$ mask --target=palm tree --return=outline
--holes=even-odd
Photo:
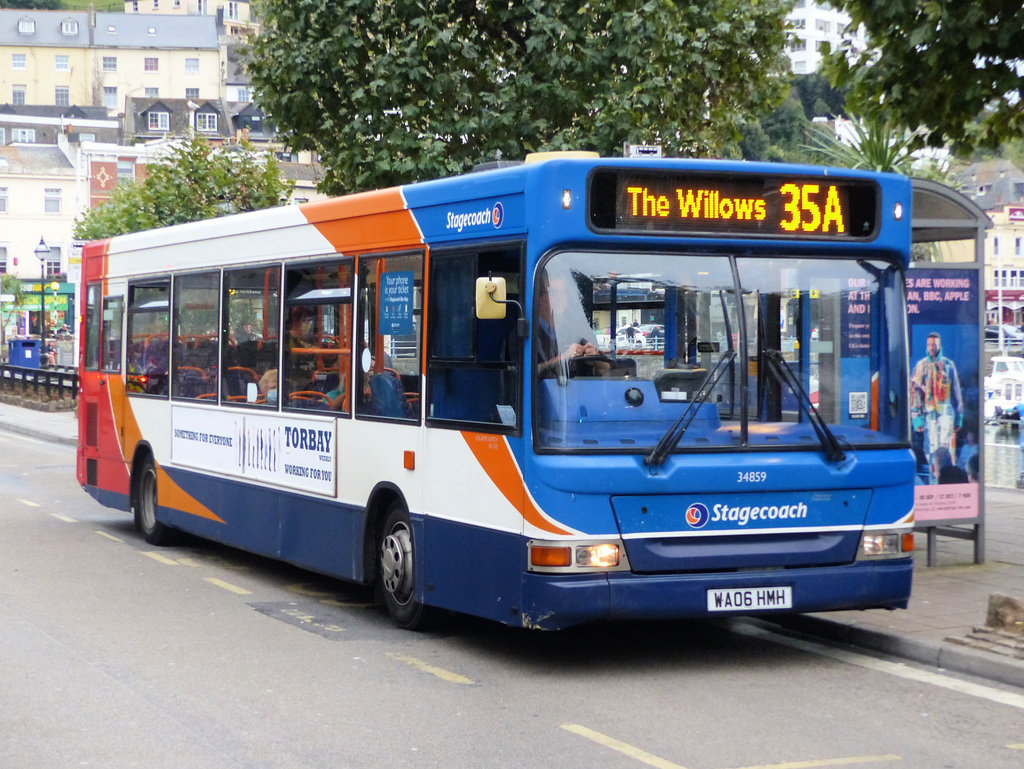
[[[913,153],[919,145],[919,132],[910,132],[896,129],[878,116],[866,119],[851,115],[850,125],[853,132],[852,143],[843,142],[835,133],[816,125],[809,136],[811,144],[803,147],[815,156],[831,165],[882,172],[892,172],[909,175],[916,160]]]
[[[13,301],[0,303],[0,351],[6,354],[5,330],[10,314],[18,309],[24,299],[24,294],[21,281],[16,277],[8,273],[0,273],[0,294],[14,297]]]

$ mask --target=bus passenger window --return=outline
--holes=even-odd
[[[359,334],[357,349],[357,415],[395,419],[418,419],[420,408],[420,347],[422,327],[423,254],[417,252],[367,258],[360,259]]]
[[[351,408],[350,385],[352,338],[352,285],[354,272],[351,259],[340,262],[322,262],[287,268],[285,275],[285,292],[283,369],[279,372],[269,372],[260,387],[267,390],[268,401],[277,396],[284,407],[297,409],[349,413]]]
[[[427,418],[442,427],[444,421],[474,422],[474,428],[507,431],[517,427],[520,412],[519,375],[522,344],[516,333],[519,310],[515,304],[508,304],[505,319],[477,319],[475,304],[475,285],[478,277],[504,277],[509,299],[518,300],[521,289],[521,253],[518,247],[507,248],[449,255],[435,253],[432,258],[431,313],[428,366],[428,395]],[[464,428],[464,423],[453,427]]]
[[[242,405],[250,404],[275,405],[277,401],[277,382],[280,310],[280,266],[225,271],[223,291],[224,321],[222,327],[222,357],[220,366],[222,401]]]
[[[121,372],[123,305],[123,297],[117,296],[103,298],[102,332],[102,349],[101,370],[105,372],[117,373]]]
[[[174,291],[174,345],[172,353],[173,374],[172,397],[179,398],[217,401],[217,381],[219,305],[219,273],[207,273],[180,276],[175,278]]]
[[[102,319],[101,315],[100,284],[93,283],[86,286],[85,317],[85,337],[83,345],[84,359],[84,369],[89,370],[95,370],[99,369],[100,347],[100,331]]]
[[[164,396],[168,395],[169,371],[170,280],[164,277],[129,284],[127,332],[128,336],[127,381],[127,392]]]

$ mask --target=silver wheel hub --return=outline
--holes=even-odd
[[[400,604],[405,604],[411,599],[414,579],[411,532],[405,524],[399,524],[393,528],[390,534],[384,538],[382,545],[381,559],[382,577],[385,590]]]

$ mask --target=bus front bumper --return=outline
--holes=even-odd
[[[571,576],[525,573],[521,614],[522,625],[527,628],[553,630],[590,622],[630,620],[662,620],[746,615],[751,616],[874,608],[906,608],[910,596],[913,567],[912,557],[887,561],[860,562],[849,565],[756,572],[645,575],[625,572]],[[776,589],[790,587],[791,607],[783,609],[727,608],[709,611],[709,590],[734,591]]]

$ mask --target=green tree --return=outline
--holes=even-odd
[[[863,25],[867,33],[868,49],[856,53],[847,43],[829,56],[825,70],[834,85],[851,88],[848,99],[852,108],[864,114],[882,115],[892,124],[912,130],[925,129],[916,142],[940,147],[948,142],[956,153],[965,153],[975,146],[995,147],[1008,138],[1024,133],[1024,104],[1019,97],[1024,90],[1024,72],[1019,63],[1024,46],[1024,5],[1018,0],[984,0],[976,3],[959,0],[831,0],[832,4],[850,14],[853,26]]]
[[[291,195],[291,182],[281,181],[278,164],[271,154],[254,151],[248,144],[212,148],[202,137],[192,136],[174,143],[165,159],[147,165],[147,175],[139,183],[119,185],[105,203],[87,211],[76,220],[74,236],[83,239],[99,239],[125,233],[216,217],[227,214],[276,206]]]
[[[295,149],[316,151],[327,171],[321,190],[339,193],[458,173],[496,155],[520,159],[528,151],[571,148],[616,154],[625,141],[660,143],[668,154],[707,154],[737,140],[743,120],[768,110],[786,94],[783,22],[793,0],[711,0],[701,3],[648,0],[641,4],[624,0],[510,3],[505,0],[389,0],[258,0],[254,5],[264,29],[250,44],[247,66],[260,101]]]
[[[35,10],[62,10],[64,7],[62,0],[0,0],[0,8]]]
[[[876,117],[871,117],[864,120],[854,116],[849,124],[853,134],[850,142],[843,142],[831,127],[816,126],[809,135],[810,143],[806,148],[820,161],[829,165],[882,172],[893,172],[909,175],[915,159],[913,155],[915,135],[898,129]]]

